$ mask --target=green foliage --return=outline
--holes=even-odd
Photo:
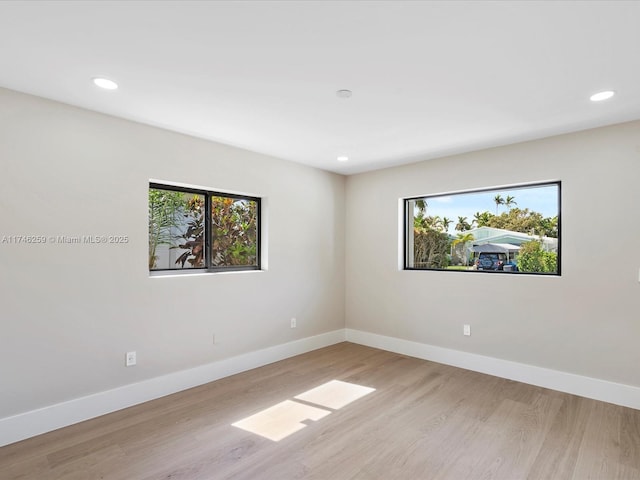
[[[175,239],[182,239],[183,243],[170,247],[186,250],[178,258],[174,264],[180,264],[183,269],[187,262],[194,268],[204,268],[204,197],[200,195],[194,195],[187,203],[184,214],[184,218],[188,219],[186,230],[179,236]]]
[[[434,230],[442,232],[446,232],[451,221],[450,219],[446,218],[442,219],[438,216],[426,216],[419,214],[414,217],[414,228],[415,228],[421,231],[428,230]]]
[[[253,201],[236,199],[225,197],[212,197],[212,263],[217,266],[232,266],[257,265],[257,203]]]
[[[537,241],[531,241],[522,244],[520,250],[517,260],[518,269],[522,272],[553,273],[557,273],[557,254],[554,252],[548,252],[543,250],[541,242]]]
[[[434,229],[424,229],[414,228],[414,266],[417,268],[425,268],[442,269],[447,268],[448,264],[449,237],[446,233],[438,231]]]
[[[175,263],[181,267],[201,268],[205,266],[205,196],[175,191],[149,188],[149,270],[155,270],[158,257],[156,253],[158,245],[169,245],[171,249],[183,249]],[[257,265],[257,229],[258,221],[257,202],[248,200],[211,196],[211,242],[212,264],[218,266]]]
[[[183,193],[174,191],[150,188],[148,194],[149,224],[149,269],[156,268],[157,257],[156,253],[158,245],[173,245],[175,238],[175,231],[182,227],[183,212],[186,206],[186,202]]]
[[[537,212],[531,211],[527,208],[522,209],[518,208],[513,208],[499,215],[493,215],[486,212],[481,214],[483,221],[482,225],[478,221],[478,226],[484,226],[503,229],[527,234],[557,238],[558,234],[558,216],[546,218]]]

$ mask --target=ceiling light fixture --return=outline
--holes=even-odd
[[[353,92],[347,89],[341,89],[336,92],[336,95],[340,98],[346,99],[351,97]]]
[[[109,90],[115,90],[118,88],[118,84],[115,82],[111,80],[105,78],[99,77],[95,77],[97,78],[93,78],[93,83],[97,86],[104,89]]]
[[[598,92],[598,93],[591,95],[590,100],[594,102],[597,102],[609,99],[615,95],[615,91],[608,90],[606,91]]]
[[[349,157],[347,156],[339,156],[338,155],[337,160],[341,162],[345,162],[349,160]]]

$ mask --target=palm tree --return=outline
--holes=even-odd
[[[506,199],[504,201],[504,205],[509,209],[513,208],[511,207],[518,204],[517,203],[515,200],[515,197],[507,195]]]
[[[426,212],[428,205],[426,200],[424,199],[418,199],[420,200],[415,200],[415,207],[417,208],[420,215],[423,216]]]
[[[471,227],[467,220],[467,217],[459,216],[458,217],[458,222],[455,227],[455,230],[462,232],[470,229]]]
[[[443,217],[441,221],[441,225],[444,232],[447,232],[450,224],[454,221],[445,217]]]
[[[423,231],[428,228],[429,228],[428,221],[425,217],[427,206],[427,202],[423,199],[415,200],[414,205],[414,228],[419,231]]]
[[[473,223],[475,223],[477,227],[489,226],[488,225],[492,216],[489,211],[486,211],[481,213],[477,212],[474,214],[474,218]]]
[[[414,227],[420,231],[433,230],[439,230],[441,227],[441,219],[437,216],[424,216],[420,213],[414,217]]]
[[[494,197],[494,201],[496,205],[496,215],[498,215],[498,209],[499,205],[503,205],[505,204],[505,200],[502,198],[500,194],[499,194]]]
[[[466,266],[468,263],[466,252],[466,244],[475,240],[475,239],[472,233],[459,233],[454,241],[453,239],[452,246],[454,250],[457,250],[459,245],[463,245],[460,249],[459,256],[463,261]]]

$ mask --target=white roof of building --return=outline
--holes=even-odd
[[[526,242],[536,240],[541,241],[545,249],[552,251],[556,250],[558,245],[558,239],[556,238],[543,236],[543,237],[502,229],[483,226],[463,232],[466,233],[471,233],[475,239],[472,243],[474,247],[490,244],[499,246],[500,250],[496,249],[495,251],[515,251],[519,250],[519,245]],[[473,251],[481,251],[476,249],[472,248]]]

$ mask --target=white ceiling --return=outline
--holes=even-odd
[[[346,174],[640,118],[640,1],[444,1],[250,1],[104,1],[0,1],[0,86]],[[100,90],[90,82],[97,75],[117,80],[121,88],[113,92]],[[587,100],[591,94],[608,88],[618,91],[613,99],[596,104]],[[353,90],[351,99],[336,98],[338,88]],[[349,162],[337,163],[338,155],[349,155]]]

